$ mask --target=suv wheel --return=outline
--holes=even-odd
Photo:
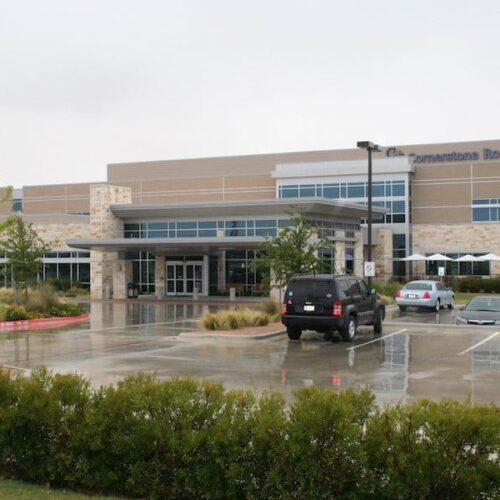
[[[375,319],[373,325],[373,329],[375,334],[381,334],[383,329],[383,320],[382,315],[380,310],[378,310],[375,314]]]
[[[291,327],[287,327],[287,334],[290,340],[299,340],[301,336],[302,331],[298,328]]]
[[[357,322],[354,316],[350,315],[347,319],[346,322],[340,330],[340,335],[341,333],[342,339],[346,342],[351,342],[354,338],[357,328]]]

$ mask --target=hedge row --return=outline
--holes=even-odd
[[[485,279],[471,278],[463,278],[458,281],[458,289],[460,292],[481,293],[500,293],[500,278],[489,278]]]
[[[282,396],[271,392],[258,397],[251,391],[227,390],[219,383],[181,379],[160,382],[145,374],[130,377],[115,385],[92,390],[87,379],[73,375],[54,375],[42,369],[34,372],[30,378],[11,379],[0,374],[0,476],[88,491],[135,497],[176,498],[344,498],[390,499],[401,498],[496,498],[500,493],[500,408],[493,405],[478,406],[454,401],[433,402],[424,400],[411,405],[380,409],[375,406],[373,394],[366,390],[337,393],[310,387],[299,390],[288,407]]]

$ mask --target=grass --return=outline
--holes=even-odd
[[[88,499],[105,499],[109,500],[117,497],[88,496],[83,494],[71,492],[66,490],[56,490],[45,487],[46,486],[35,485],[13,480],[0,479],[0,498],[3,500],[31,500],[48,499],[52,500],[65,499],[73,500]]]
[[[455,295],[455,303],[458,305],[465,305],[472,297],[480,295],[490,295],[488,294],[484,294],[465,292],[456,292]]]

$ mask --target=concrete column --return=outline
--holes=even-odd
[[[217,271],[218,278],[218,289],[220,290],[224,289],[226,285],[225,276],[225,251],[221,251],[218,255],[218,273]]]
[[[158,253],[160,254],[155,254],[155,296],[160,299],[164,298],[166,290],[165,289],[165,282],[166,258],[164,254]]]
[[[208,296],[209,294],[209,256],[207,255],[203,255],[203,259],[202,280],[202,290],[200,291],[203,296]]]
[[[100,239],[119,238],[123,237],[123,221],[111,213],[110,204],[116,204],[131,203],[131,189],[127,187],[121,187],[104,184],[90,185],[90,237],[94,239]],[[118,252],[101,252],[93,250],[91,254],[90,264],[91,272],[91,298],[102,299],[108,289],[113,293],[115,267],[118,257]],[[119,275],[117,276],[118,295],[122,294]]]

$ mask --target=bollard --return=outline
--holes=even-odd
[[[199,291],[198,287],[194,287],[193,292],[193,300],[199,300]]]
[[[234,287],[230,287],[229,292],[229,300],[231,301],[235,301],[236,293],[236,289]]]

